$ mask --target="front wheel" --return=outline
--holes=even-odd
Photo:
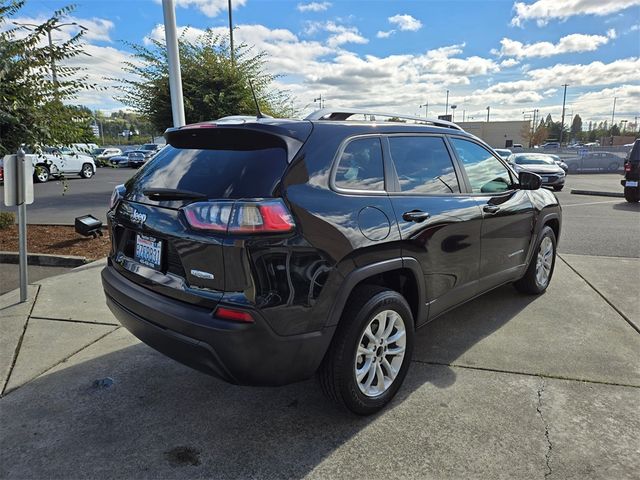
[[[94,170],[92,165],[88,163],[84,163],[80,172],[80,176],[85,179],[88,179],[92,177],[94,173]]]
[[[363,415],[373,414],[383,408],[395,395],[403,382],[410,364],[414,339],[414,323],[411,311],[404,297],[396,291],[376,286],[361,286],[351,295],[331,345],[319,370],[320,383],[327,396],[356,414]]]
[[[48,167],[44,165],[37,165],[34,170],[34,177],[35,181],[41,183],[45,183],[49,180],[50,176],[50,171]]]
[[[545,226],[540,235],[533,258],[532,258],[525,274],[522,278],[513,284],[521,293],[536,294],[544,293],[548,286],[552,277],[555,265],[556,253],[556,237],[554,231],[549,226]]]
[[[640,188],[634,187],[625,187],[624,190],[624,197],[626,201],[631,203],[635,203],[639,202],[640,198]]]
[[[553,186],[553,190],[556,191],[561,191],[564,187],[564,185],[559,185],[561,186]]]

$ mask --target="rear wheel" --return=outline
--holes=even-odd
[[[94,172],[93,166],[89,163],[85,163],[82,167],[80,174],[81,177],[87,179],[91,178],[93,176]]]
[[[574,163],[569,163],[568,166],[568,172],[575,173],[578,171],[578,165]]]
[[[45,183],[49,180],[50,176],[50,171],[48,167],[44,165],[37,165],[34,170],[34,180],[37,182],[41,183]]]
[[[556,237],[554,232],[549,226],[545,226],[539,238],[534,255],[524,276],[513,284],[520,292],[531,294],[541,294],[546,290],[552,277],[555,265],[556,253]]]
[[[559,185],[561,186],[553,186],[553,190],[556,191],[561,191],[564,187],[564,185]]]
[[[624,196],[626,201],[632,203],[637,203],[640,199],[640,188],[634,187],[625,187],[624,190]]]
[[[342,317],[331,346],[324,359],[319,372],[320,383],[328,397],[355,413],[361,415],[373,414],[384,407],[396,394],[405,377],[410,363],[414,338],[414,323],[411,311],[404,297],[397,292],[379,286],[360,286],[352,295]]]
[[[619,164],[616,162],[611,162],[608,167],[608,170],[611,172],[617,172],[619,168]]]

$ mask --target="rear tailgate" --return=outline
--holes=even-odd
[[[171,144],[163,149],[127,182],[124,198],[110,216],[114,241],[113,260],[123,274],[137,283],[163,294],[196,304],[214,306],[221,297],[225,289],[224,241],[227,237],[225,232],[200,231],[190,228],[181,208],[196,200],[194,198],[166,197],[150,195],[150,191],[197,193],[202,200],[233,203],[238,199],[272,198],[278,195],[279,184],[291,158],[296,154],[303,142],[299,139],[280,135],[282,129],[275,129],[274,134],[264,127],[259,129],[237,126],[233,127],[186,128],[168,133],[167,137]]]

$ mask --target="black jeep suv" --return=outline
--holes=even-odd
[[[635,203],[640,201],[640,139],[636,139],[634,144],[624,165],[624,178],[621,182],[621,184],[624,188],[624,196],[627,202]]]
[[[167,146],[113,194],[108,220],[114,244],[102,277],[108,305],[120,322],[143,342],[181,362],[232,383],[251,385],[280,385],[305,379],[317,372],[327,395],[358,414],[370,414],[382,408],[396,394],[409,368],[416,329],[462,303],[510,281],[521,291],[533,294],[544,293],[552,276],[562,213],[554,193],[540,188],[540,176],[524,170],[518,175],[484,143],[449,122],[421,119],[423,125],[388,121],[349,121],[357,111],[321,111],[303,120],[263,119],[230,119],[167,130]]]

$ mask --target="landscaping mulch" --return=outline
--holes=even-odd
[[[27,225],[27,247],[28,253],[34,253],[58,255],[71,255],[85,257],[89,260],[95,260],[107,256],[110,249],[110,238],[107,229],[102,229],[104,236],[95,238],[81,236],[76,233],[73,226],[45,225]],[[0,251],[18,252],[18,225],[13,225],[0,230]]]

